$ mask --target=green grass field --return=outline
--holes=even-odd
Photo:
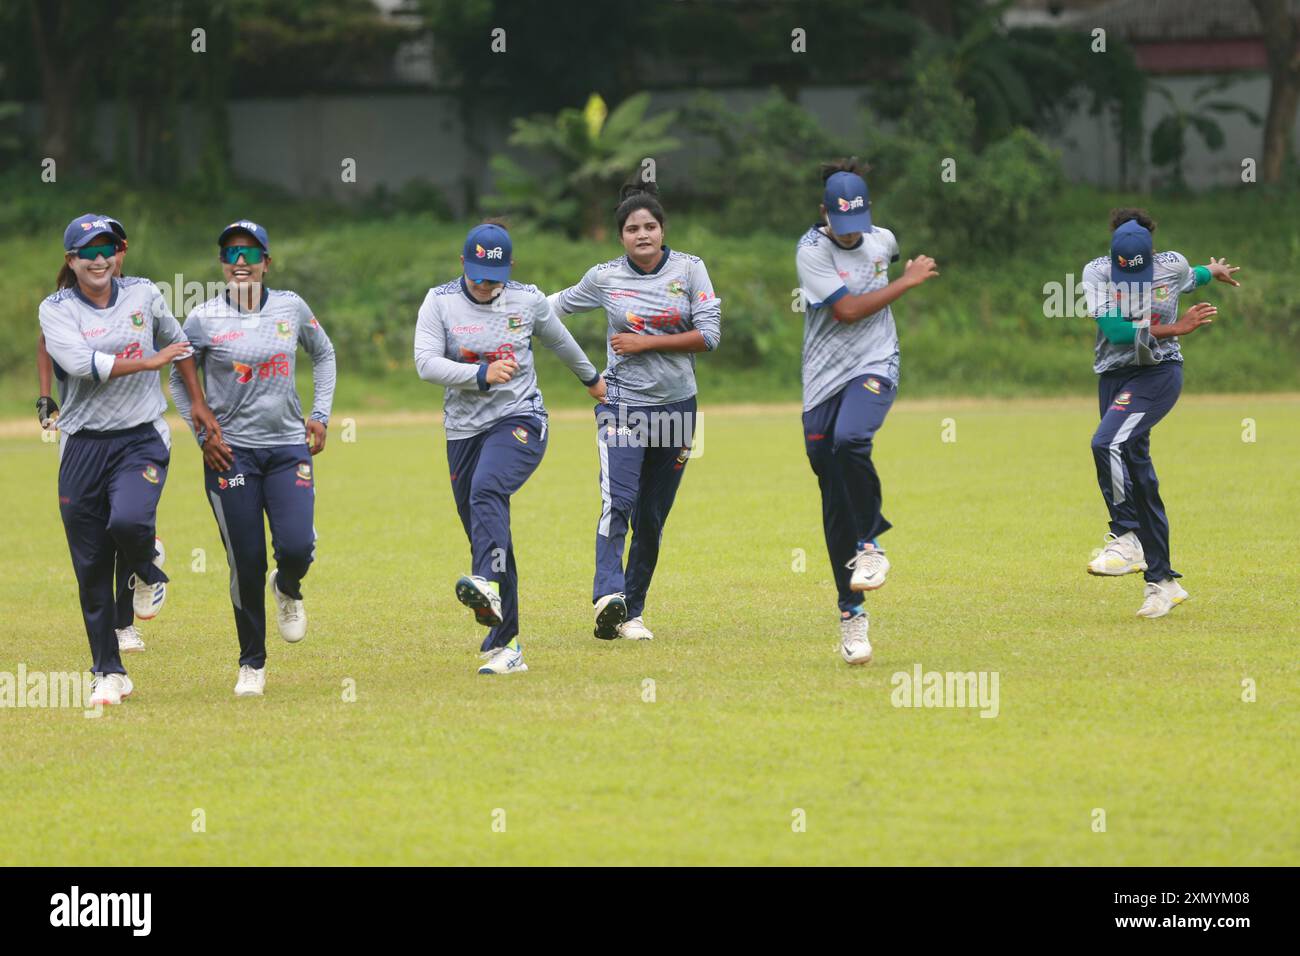
[[[890,520],[891,582],[869,598],[876,661],[862,669],[843,665],[814,479],[804,459],[797,409],[705,409],[706,454],[689,465],[645,616],[657,639],[640,645],[593,639],[588,596],[598,495],[590,424],[572,412],[555,416],[547,460],[514,502],[528,674],[500,679],[475,675],[480,630],[451,594],[469,551],[451,505],[441,431],[432,421],[358,420],[355,444],[341,441],[342,408],[318,466],[318,561],[306,582],[310,635],[297,647],[272,639],[265,699],[234,699],[237,654],[221,543],[201,492],[199,452],[179,433],[159,519],[174,582],[164,614],[141,628],[149,650],[128,660],[137,694],[96,721],[73,709],[1,709],[0,844],[6,864],[1296,864],[1300,857],[1295,801],[1298,674],[1295,569],[1300,560],[1296,475],[1300,397],[1188,397],[1156,431],[1153,448],[1174,530],[1174,560],[1193,599],[1160,621],[1139,620],[1140,578],[1092,579],[1082,569],[1106,528],[1087,443],[1097,412],[1092,401],[900,403],[876,443]],[[4,496],[11,506],[0,565],[5,612],[0,670],[74,670],[90,661],[55,501],[56,447],[40,442],[34,422],[10,425],[0,440]],[[920,664],[928,671],[997,671],[1000,713],[892,707],[892,675]],[[191,549],[206,549],[207,573],[189,570]],[[1253,418],[1258,440],[1244,443],[1242,419]],[[940,441],[945,418],[955,421],[956,442]],[[1093,832],[1094,808],[1106,811],[1106,832]],[[1257,685],[1257,701],[1242,701],[1245,678]],[[202,809],[207,830],[193,833],[194,810]]]

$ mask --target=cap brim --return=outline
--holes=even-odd
[[[865,210],[860,212],[848,213],[841,213],[829,212],[828,216],[832,229],[839,235],[862,232],[870,232],[872,228],[870,212]]]
[[[466,258],[465,265],[465,274],[471,279],[478,281],[490,281],[505,282],[510,278],[511,264],[490,265],[482,264]]]
[[[245,228],[238,226],[233,226],[223,230],[218,239],[218,246],[222,245],[230,235],[237,233],[243,233],[252,237],[263,250],[269,254],[269,250],[266,244],[259,239],[256,234]]]
[[[1111,273],[1111,281],[1117,285],[1129,285],[1152,282],[1154,274],[1154,265],[1153,263],[1138,271],[1125,271],[1112,264]]]

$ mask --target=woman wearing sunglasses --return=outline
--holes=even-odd
[[[106,218],[89,213],[71,221],[64,233],[65,269],[59,281],[75,280],[40,303],[39,318],[48,353],[64,382],[58,496],[79,592],[83,617],[92,652],[95,684],[90,703],[116,705],[134,688],[122,665],[115,627],[114,569],[119,553],[129,573],[135,616],[148,620],[157,615],[165,601],[167,577],[158,565],[155,547],[155,517],[170,458],[170,435],[163,417],[167,402],[155,372],[171,362],[193,405],[195,420],[215,428],[216,422],[201,396],[189,346],[158,288],[146,278],[114,276],[122,241]]]
[[[488,221],[470,230],[462,250],[463,276],[429,290],[419,311],[414,341],[415,364],[421,379],[445,387],[444,414],[449,469],[455,503],[472,550],[472,573],[461,577],[454,588],[459,601],[473,610],[478,623],[490,628],[480,648],[485,659],[478,674],[513,674],[527,671],[518,640],[518,580],[510,527],[510,501],[540,464],[547,446],[547,414],[536,380],[532,348],[534,336],[562,360],[596,398],[604,395],[604,381],[559,319],[553,316],[545,296],[534,286],[511,281],[512,245],[508,232],[498,223]]]
[[[133,591],[129,585],[130,573],[123,556],[119,551],[115,567],[115,629],[121,654],[145,651],[145,645],[135,622]],[[37,341],[36,359],[40,391],[36,405],[39,423],[44,430],[57,430],[59,407],[53,397],[53,385],[57,381],[62,401],[66,378],[59,369],[57,373],[46,349],[44,335],[40,334]],[[118,251],[114,257],[113,277],[121,277],[123,263],[127,249],[127,235],[121,223],[111,217],[95,215],[108,224],[119,241]],[[68,289],[76,285],[75,273],[65,263],[61,268],[56,283],[56,290]],[[156,563],[161,569],[164,563],[164,548],[160,539],[155,539]]]
[[[203,375],[203,387],[220,428],[207,428],[189,412],[183,379],[173,371],[171,389],[180,413],[191,423],[203,451],[206,493],[225,547],[231,574],[230,590],[240,647],[239,672],[234,691],[238,697],[263,695],[266,655],[265,588],[276,602],[278,627],[283,640],[294,644],[305,637],[307,623],[300,584],[315,556],[313,457],[324,449],[336,378],[335,352],[328,337],[304,300],[293,292],[268,289],[262,284],[271,263],[267,231],[254,221],[240,220],[227,226],[218,237],[219,256],[227,289],[190,312],[184,327]],[[313,407],[305,423],[295,384],[296,355],[300,344],[311,357],[314,388]],[[276,565],[268,577],[263,513],[269,521]]]

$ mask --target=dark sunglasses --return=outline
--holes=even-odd
[[[219,257],[222,262],[229,265],[235,265],[242,256],[247,264],[257,264],[263,262],[264,250],[256,246],[251,247],[245,246],[227,246],[220,249]]]
[[[119,244],[113,244],[85,246],[77,250],[77,257],[83,260],[93,261],[102,255],[105,259],[111,259],[117,254],[121,247]]]

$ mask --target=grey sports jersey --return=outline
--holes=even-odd
[[[805,320],[802,360],[803,408],[806,412],[826,400],[854,378],[864,374],[877,374],[897,386],[899,370],[899,343],[890,306],[851,324],[834,319],[832,304],[844,295],[860,295],[883,288],[889,283],[888,266],[899,258],[899,248],[893,232],[875,224],[871,232],[863,234],[860,243],[849,250],[840,246],[815,225],[800,238],[796,250],[796,267],[804,304]]]
[[[532,348],[534,334],[549,348],[587,385],[595,383],[598,373],[536,286],[510,281],[492,302],[484,305],[472,299],[461,278],[430,289],[419,311],[414,340],[415,365],[422,380],[445,386],[444,422],[448,440],[473,437],[504,417],[526,413],[543,418],[547,415],[536,378]],[[512,356],[519,366],[511,381],[488,386],[485,376],[488,363]]]
[[[336,361],[332,343],[304,300],[291,291],[264,289],[259,311],[243,312],[223,294],[199,305],[187,317],[184,328],[196,354],[196,363],[202,372],[206,398],[221,427],[224,440],[232,446],[252,448],[302,444],[306,441],[306,431],[295,381],[297,348],[300,344],[312,358],[314,397],[310,418],[328,424],[336,380]],[[192,425],[190,404],[177,371],[173,370],[170,383],[173,399],[185,420]]]
[[[64,436],[83,430],[118,430],[153,421],[160,424],[167,404],[158,373],[149,371],[110,378],[116,358],[146,358],[166,346],[186,338],[158,288],[145,277],[113,278],[109,304],[101,310],[83,298],[77,288],[62,290],[46,298],[39,307],[39,317],[48,353],[65,388],[58,426]],[[159,430],[168,441],[164,424]]]
[[[664,247],[667,254],[655,271],[643,273],[625,256],[591,267],[578,284],[549,296],[551,305],[559,316],[603,307],[607,313],[609,335],[622,332],[636,332],[653,335],[675,334],[693,330],[700,331],[710,351],[716,349],[720,340],[721,300],[716,296],[705,265],[700,258]],[[653,350],[619,357],[607,344],[607,400],[608,404],[659,405],[683,400],[696,395],[695,359],[692,353]]]
[[[1098,373],[1121,367],[1135,365],[1152,365],[1167,361],[1183,361],[1177,336],[1156,339],[1145,328],[1139,328],[1133,344],[1111,343],[1099,329],[1096,340],[1094,370]],[[1178,320],[1179,295],[1195,288],[1195,276],[1186,258],[1180,253],[1170,251],[1155,253],[1151,294],[1151,324],[1170,324]],[[1089,262],[1084,268],[1082,281],[1090,313],[1094,317],[1105,314],[1116,306],[1111,281],[1111,261],[1109,256],[1103,256]]]

